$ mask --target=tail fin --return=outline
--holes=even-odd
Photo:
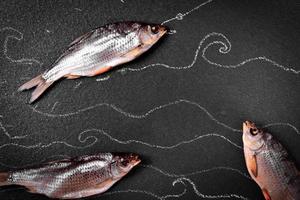
[[[21,86],[19,87],[18,91],[21,91],[30,89],[34,87],[36,87],[36,88],[33,93],[32,92],[31,98],[29,102],[30,103],[34,102],[37,98],[39,98],[42,93],[51,85],[52,85],[53,82],[46,82],[46,81],[42,76],[42,74],[38,76],[27,82]]]
[[[1,172],[0,175],[0,186],[4,186],[9,185],[8,181],[9,175],[7,172]]]

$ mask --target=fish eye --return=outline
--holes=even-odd
[[[258,134],[258,129],[254,128],[250,128],[250,134],[254,136]]]
[[[159,30],[159,27],[157,26],[153,26],[151,27],[151,31],[153,34],[157,34]]]

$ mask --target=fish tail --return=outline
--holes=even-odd
[[[27,82],[18,88],[18,91],[22,91],[30,89],[36,86],[41,82],[43,78],[42,79],[42,74],[41,74]]]
[[[0,186],[5,186],[10,184],[8,182],[9,174],[8,172],[0,172]]]
[[[52,85],[53,81],[46,81],[42,76],[43,74],[40,75],[32,79],[21,86],[19,87],[18,91],[21,91],[30,89],[34,87],[36,87],[36,88],[33,92],[31,96],[31,98],[29,102],[30,103],[34,102],[37,98],[39,98],[44,91],[51,85]]]

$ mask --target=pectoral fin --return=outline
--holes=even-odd
[[[272,200],[270,195],[268,191],[264,188],[263,187],[262,191],[265,198],[265,200]]]
[[[69,74],[64,76],[68,79],[76,79],[80,77],[80,75],[73,75]]]
[[[246,157],[247,161],[247,166],[250,173],[251,171],[251,174],[255,177],[257,177],[258,172],[257,163],[256,155],[250,155]]]
[[[110,70],[112,67],[110,66],[105,66],[107,67],[102,67],[92,72],[91,76],[94,76],[99,75]]]

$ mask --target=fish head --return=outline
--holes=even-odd
[[[139,35],[140,41],[145,48],[149,48],[154,44],[163,36],[167,33],[168,29],[167,27],[162,25],[156,24],[142,24],[139,31]]]
[[[257,151],[258,150],[263,146],[265,142],[263,137],[264,133],[262,129],[257,128],[255,124],[253,122],[249,121],[245,121],[244,123],[243,121],[243,137],[244,149],[245,147],[253,151]]]
[[[141,162],[141,160],[139,157],[139,155],[132,153],[116,153],[114,154],[113,155],[113,159],[114,161],[112,166],[111,167],[111,171],[115,178],[116,177],[121,177],[127,174],[130,170]]]

